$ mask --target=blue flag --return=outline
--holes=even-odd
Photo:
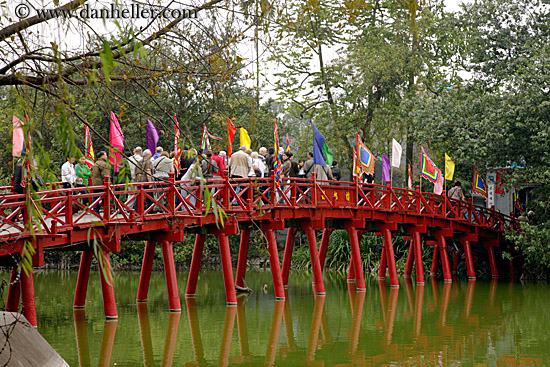
[[[323,146],[325,142],[325,138],[316,127],[313,123],[313,156],[314,164],[317,164],[322,166],[326,166],[326,163],[323,157]]]

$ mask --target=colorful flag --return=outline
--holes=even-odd
[[[387,181],[385,182],[391,181],[391,177],[390,158],[385,155],[383,155],[382,158],[382,181]]]
[[[20,157],[23,149],[24,143],[24,132],[22,128],[23,124],[19,118],[13,115],[12,124],[13,122],[13,138],[12,157]]]
[[[201,148],[203,151],[210,150],[210,148],[209,135],[205,124],[203,124],[203,132],[201,142]]]
[[[352,172],[352,176],[355,177],[359,176],[360,172],[360,169],[358,173],[357,159],[357,155],[355,147],[353,149],[353,155]]]
[[[443,191],[444,182],[444,178],[439,169],[440,168],[435,168],[439,171],[438,176],[438,181],[434,184],[434,188],[433,192],[438,195],[441,195]]]
[[[146,149],[150,150],[153,155],[155,154],[159,137],[159,132],[158,130],[153,123],[153,122],[148,119],[147,118],[146,133]]]
[[[174,126],[175,130],[174,145],[174,162],[175,176],[177,177],[181,168],[180,165],[181,152],[181,148],[179,145],[180,131],[179,124],[177,120],[176,114],[174,114]]]
[[[424,151],[423,147],[421,147],[421,170],[420,175],[429,181],[435,184],[439,179],[440,171],[430,158]]]
[[[231,157],[232,153],[232,146],[234,138],[235,135],[237,130],[233,123],[232,122],[228,116],[227,118],[228,124],[227,128],[228,138],[228,144],[227,153],[228,157]]]
[[[334,158],[334,156],[332,152],[330,151],[329,147],[325,141],[323,145],[322,153],[325,158],[325,161],[327,165],[331,166],[333,162]]]
[[[478,173],[476,168],[474,168],[473,183],[473,192],[481,195],[487,198],[487,189],[485,184],[482,178]]]
[[[521,205],[519,192],[517,188],[517,187],[514,188],[513,197],[513,202],[515,209],[517,209],[521,214],[523,211],[523,209]]]
[[[247,131],[242,126],[240,129],[240,146],[246,146],[248,150],[249,149],[251,148],[251,140],[249,136]]]
[[[374,167],[375,157],[366,146],[365,146],[360,137],[357,133],[356,140],[358,159],[357,164],[361,170],[368,174],[374,174]]]
[[[276,181],[278,182],[280,181],[281,169],[281,165],[280,158],[278,152],[280,147],[279,143],[278,130],[277,124],[278,123],[274,122],[275,125],[274,130],[274,147],[275,153],[273,157],[274,158],[273,165]]]
[[[408,185],[409,189],[413,190],[412,179],[412,171],[410,163],[408,165],[408,172],[409,170],[408,179]]]
[[[320,165],[323,166],[327,166],[327,165],[324,158],[323,157],[323,147],[325,143],[325,138],[316,127],[314,123],[313,125],[313,156],[314,164]]]
[[[453,179],[455,167],[455,164],[445,152],[445,179],[448,180],[452,181]]]
[[[288,134],[286,134],[286,141],[285,152],[290,152],[290,144]]]
[[[392,139],[392,158],[391,165],[394,167],[399,168],[400,166],[402,152],[402,148],[400,144],[394,139]]]
[[[124,136],[116,115],[111,110],[110,129],[110,135],[109,139],[110,149],[110,162],[114,167],[114,172],[119,172],[122,157],[122,153],[124,148]]]
[[[503,194],[504,192],[503,182],[501,178],[500,171],[497,171],[496,173],[496,177],[495,194]]]
[[[94,161],[95,159],[92,141],[88,125],[86,125],[85,128],[85,155],[86,163],[87,167],[91,169],[94,165]]]

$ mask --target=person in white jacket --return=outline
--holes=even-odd
[[[77,177],[75,168],[74,165],[75,159],[76,158],[67,156],[66,158],[66,162],[62,165],[61,170],[62,182],[63,188],[70,188],[74,186]]]

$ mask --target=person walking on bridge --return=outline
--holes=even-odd
[[[92,186],[103,186],[105,178],[110,176],[110,168],[107,162],[107,153],[104,151],[100,151],[97,156],[96,162],[92,168]],[[103,198],[94,206],[94,210],[98,215],[102,204]],[[103,193],[104,189],[102,188],[100,189],[95,189],[93,193]]]
[[[128,161],[130,165],[130,169],[131,173],[132,181],[135,181],[136,168],[143,158],[142,155],[142,148],[138,145],[133,151],[134,154],[130,157],[129,156]]]
[[[62,184],[65,189],[73,187],[76,181],[77,176],[75,170],[74,163],[76,158],[67,156],[66,158],[66,162],[63,164],[61,168]]]

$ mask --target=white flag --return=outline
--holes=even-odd
[[[392,160],[391,165],[394,167],[399,168],[401,159],[402,149],[401,145],[394,139],[392,139]]]

